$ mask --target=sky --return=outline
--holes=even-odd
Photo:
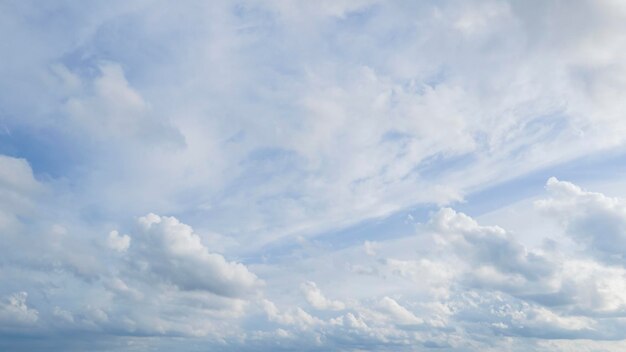
[[[620,0],[476,0],[162,1],[158,0],[64,1],[0,0],[0,351],[622,351],[626,349],[626,15],[626,3]]]

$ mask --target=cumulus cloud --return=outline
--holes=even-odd
[[[210,252],[190,226],[182,223],[173,217],[162,217],[155,214],[149,214],[138,219],[138,231],[133,236],[134,244],[129,253],[131,260],[135,261],[140,270],[173,284],[184,290],[205,290],[220,295],[230,297],[236,297],[248,294],[261,283],[258,278],[241,263],[227,261],[222,255]]]
[[[58,223],[64,220],[60,215],[62,211],[48,204],[50,197],[55,194],[54,190],[50,185],[37,180],[30,164],[27,160],[0,155],[0,228],[3,233],[0,237],[0,251],[2,255],[1,262],[10,267],[16,266],[37,267],[49,269],[66,270],[82,278],[96,278],[100,270],[98,258],[92,255],[94,248],[90,242],[89,236],[74,238],[65,227]],[[60,217],[55,219],[49,219],[55,216]]]
[[[299,307],[289,308],[286,312],[281,312],[274,303],[268,300],[262,300],[261,304],[270,321],[279,323],[285,325],[294,325],[300,328],[304,328],[321,323],[320,319],[312,316],[301,308]]]
[[[392,258],[385,258],[377,262],[377,265],[371,271],[384,278],[395,277],[408,280],[420,288],[420,292],[426,296],[444,298],[448,297],[450,293],[450,287],[454,279],[458,273],[458,269],[452,266],[442,258],[422,258],[413,260],[404,260]]]
[[[498,273],[503,274],[501,281],[505,283],[510,280],[515,281],[515,276],[531,281],[545,278],[551,275],[554,270],[554,264],[543,254],[536,252],[530,251],[499,226],[481,226],[473,219],[463,213],[459,213],[449,208],[443,208],[434,215],[429,222],[433,230],[441,235],[441,239],[444,243],[452,245],[458,256],[470,262],[468,267],[478,279],[481,273],[486,273],[482,277],[488,280],[498,281]],[[488,273],[490,268],[496,270],[492,274]],[[482,267],[486,267],[486,271],[481,271]]]
[[[618,1],[546,1],[388,2],[368,1],[169,2],[39,3],[24,1],[0,4],[0,75],[0,262],[2,274],[0,325],[4,333],[18,326],[39,341],[83,334],[118,341],[123,348],[167,349],[168,339],[134,339],[138,336],[198,336],[209,348],[229,350],[332,349],[412,350],[435,347],[459,350],[551,349],[544,339],[624,339],[626,224],[625,202],[551,177],[546,186],[549,195],[536,206],[561,227],[535,237],[558,239],[549,246],[532,246],[516,228],[488,225],[479,219],[490,196],[503,201],[519,195],[507,181],[533,185],[537,171],[582,163],[608,150],[622,152],[625,140],[626,7]],[[2,350],[34,350],[29,346],[7,334],[0,339]],[[551,341],[556,347],[571,351],[572,345]],[[405,222],[407,211],[416,216]]]
[[[570,182],[560,181],[553,177],[547,181],[546,188],[552,197],[536,202],[537,207],[558,220],[566,229],[568,235],[583,246],[599,260],[616,263],[625,263],[626,243],[626,207],[623,199],[608,197],[600,193],[586,191]]]
[[[457,320],[476,325],[476,328],[490,330],[498,334],[513,336],[529,337],[550,339],[567,338],[571,339],[596,337],[600,336],[596,330],[598,326],[596,321],[588,317],[559,314],[545,307],[517,299],[495,292],[481,292],[471,291],[463,294],[452,304]]]
[[[16,223],[17,219],[15,217],[19,215],[25,216],[34,211],[35,207],[36,196],[44,191],[44,187],[40,182],[35,179],[30,164],[24,159],[16,158],[0,154],[0,228],[4,228]]]
[[[123,252],[127,251],[130,245],[131,240],[128,235],[120,235],[116,230],[110,232],[107,238],[107,243],[106,241],[108,247],[119,252]]]
[[[343,302],[326,298],[321,291],[317,286],[315,282],[308,281],[300,285],[301,290],[304,294],[307,302],[315,308],[321,310],[341,310],[345,308],[345,304]]]
[[[38,321],[39,317],[39,312],[35,309],[29,307],[26,303],[28,295],[26,292],[18,292],[4,298],[0,304],[0,327],[6,329],[10,330],[13,328],[32,325]]]
[[[397,323],[402,324],[419,324],[423,322],[423,321],[397,302],[391,298],[386,296],[379,302],[379,306],[382,311],[390,315]]]
[[[105,334],[210,336],[221,330],[236,331],[230,324],[245,311],[248,301],[243,297],[253,295],[260,282],[243,264],[228,261],[221,255],[208,250],[191,228],[175,219],[151,215],[141,218],[131,236],[112,230],[103,240],[100,231],[85,226],[47,203],[51,199],[43,197],[56,190],[36,181],[29,164],[21,160],[7,157],[7,167],[1,171],[6,175],[15,172],[17,177],[7,177],[11,193],[22,197],[29,211],[0,207],[0,212],[12,217],[13,227],[1,234],[3,276],[7,283],[3,290],[16,290],[37,286],[32,296],[22,292],[11,294],[2,300],[0,308],[0,329],[5,333],[25,333],[28,326],[31,335],[44,331],[52,331],[50,340],[55,340],[55,334],[64,332]],[[55,215],[52,219],[33,216],[43,209]],[[112,251],[102,251],[101,243]],[[193,280],[196,286],[188,285],[189,280]],[[30,306],[34,300],[36,309]]]
[[[626,271],[623,267],[609,266],[590,260],[571,259],[564,262],[561,277],[560,289],[556,296],[562,298],[554,302],[546,301],[547,304],[566,307],[571,313],[589,316],[618,316],[626,313]]]
[[[362,243],[355,244],[353,248],[307,263],[303,269],[313,266],[322,271],[320,277],[343,277],[330,287],[329,293],[347,303],[342,314],[329,318],[328,313],[303,311],[298,305],[289,305],[281,311],[273,304],[266,304],[265,309],[270,321],[282,324],[286,330],[298,328],[299,333],[319,337],[322,341],[310,346],[327,346],[323,341],[337,340],[349,345],[365,343],[369,346],[384,346],[392,342],[401,350],[410,344],[461,350],[468,343],[477,348],[498,348],[501,335],[512,339],[529,338],[542,340],[563,339],[619,339],[624,334],[619,332],[620,318],[624,310],[621,285],[626,282],[622,268],[578,257],[577,253],[563,252],[555,248],[530,248],[522,244],[517,236],[522,235],[497,226],[486,226],[468,215],[444,208],[432,214],[426,226],[420,227],[414,238],[391,241],[378,241],[376,259],[363,252]],[[312,282],[299,286],[305,292],[317,293],[305,299],[312,305],[323,303]],[[486,344],[474,338],[478,335],[493,337],[494,341]],[[336,265],[341,258],[354,264],[344,269]],[[410,244],[423,246],[419,252],[405,250]],[[325,269],[325,262],[336,263]]]

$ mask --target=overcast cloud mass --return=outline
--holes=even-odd
[[[375,0],[265,1],[48,1],[0,0],[0,351],[625,351],[626,347],[626,4],[623,0],[506,0],[380,1]]]

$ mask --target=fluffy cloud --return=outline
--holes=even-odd
[[[446,207],[432,214],[425,226],[417,226],[418,232],[411,238],[392,241],[378,241],[375,257],[364,252],[361,244],[307,264],[303,268],[314,266],[323,271],[321,278],[330,274],[347,278],[334,283],[329,293],[346,304],[342,313],[328,319],[328,313],[306,312],[297,306],[288,306],[282,314],[274,306],[273,321],[281,321],[288,332],[290,324],[318,337],[323,342],[311,343],[313,349],[343,335],[338,341],[351,345],[362,343],[379,347],[394,343],[401,350],[408,344],[463,350],[462,346],[469,344],[474,349],[502,349],[498,335],[515,340],[529,338],[549,341],[556,339],[587,339],[591,341],[623,338],[621,317],[624,313],[623,285],[626,281],[624,268],[597,261],[553,244],[530,249],[517,238],[522,235],[497,226],[484,226],[472,217]],[[554,192],[549,190],[552,197],[537,203],[542,211],[547,211],[546,204],[554,204]],[[318,292],[317,285],[311,283],[300,286],[306,292]],[[565,213],[571,215],[585,207],[568,201],[572,208]],[[345,270],[337,265],[337,258],[344,258],[351,263]],[[403,250],[410,244],[423,246],[418,253]],[[568,234],[571,228],[557,216],[553,216]],[[491,336],[492,342],[486,343],[476,336]],[[326,270],[322,262],[332,262],[336,265]],[[310,304],[320,298],[304,296]],[[575,190],[580,188],[568,183],[566,189]],[[594,198],[607,198],[596,193]],[[357,295],[354,291],[370,293]]]
[[[381,310],[388,314],[399,324],[419,324],[423,322],[422,320],[409,311],[404,307],[390,297],[384,296],[379,304]]]
[[[35,179],[31,168],[27,161],[23,159],[15,158],[0,154],[0,229],[7,229],[11,226],[16,224],[17,216],[26,216],[35,211],[35,197],[44,191],[44,186]]]
[[[619,267],[603,265],[597,262],[588,260],[569,260],[563,263],[563,269],[561,279],[560,290],[551,298],[558,298],[553,302],[546,300],[547,304],[566,307],[571,313],[592,316],[619,316],[626,313],[626,269]]]
[[[81,274],[78,268],[89,262],[86,258],[58,250],[47,253],[45,262],[64,270],[50,284],[58,280],[89,293],[69,304],[63,301],[72,295],[52,289],[45,292],[56,304],[35,308],[26,304],[26,293],[8,294],[2,304],[1,315],[5,331],[17,331],[27,326],[41,329],[56,321],[56,331],[75,330],[119,334],[199,336],[210,341],[227,340],[229,346],[273,348],[304,344],[312,349],[325,349],[332,343],[345,346],[362,345],[383,347],[391,344],[407,350],[413,345],[459,349],[466,341],[486,349],[475,337],[476,332],[488,336],[530,337],[539,339],[572,338],[603,339],[621,338],[619,317],[626,312],[626,298],[623,294],[626,274],[619,260],[595,261],[605,248],[594,244],[592,225],[620,220],[621,200],[586,191],[572,184],[551,179],[547,182],[550,198],[536,202],[538,209],[557,221],[568,235],[591,255],[584,258],[552,248],[528,248],[517,239],[515,234],[497,226],[484,226],[468,215],[445,208],[433,213],[425,226],[417,226],[418,234],[397,241],[376,241],[376,252],[364,252],[361,242],[324,260],[329,263],[303,262],[303,269],[313,267],[330,272],[321,276],[338,280],[336,284],[325,284],[329,289],[327,297],[313,280],[294,287],[293,280],[277,281],[265,272],[266,285],[244,264],[232,261],[210,249],[210,243],[220,237],[203,238],[189,226],[172,217],[151,214],[138,218],[135,226],[124,235],[112,230],[102,241],[84,242],[77,248],[95,254],[100,242],[112,250],[92,259],[91,275]],[[30,249],[29,261],[75,237],[72,228],[55,225],[48,230],[52,238]],[[20,194],[24,197],[42,189],[28,167],[18,161],[10,164],[25,172],[20,178],[32,181]],[[283,293],[298,288],[304,300],[286,299]],[[421,246],[420,252],[406,251],[410,243]],[[244,332],[237,321],[245,321],[253,329]],[[307,311],[299,305],[305,301],[315,311]],[[44,265],[30,274],[39,275],[46,270]],[[108,270],[98,263],[108,260]],[[36,294],[34,302],[43,302]],[[339,266],[341,258],[348,262]]]
[[[142,272],[164,280],[175,285],[184,290],[204,290],[227,297],[237,297],[247,294],[260,283],[256,276],[252,273],[241,263],[227,261],[221,254],[211,253],[191,227],[180,222],[175,217],[162,217],[151,213],[138,219],[139,231],[134,236],[133,245],[128,254],[133,264]]]
[[[528,250],[503,229],[497,226],[481,226],[473,219],[464,214],[456,212],[449,208],[443,208],[432,217],[429,223],[433,230],[440,235],[441,241],[452,246],[457,254],[468,261],[469,275],[474,275],[477,280],[483,280],[497,282],[502,285],[510,284],[514,285],[519,284],[524,285],[528,281],[535,281],[544,279],[550,276],[555,268],[546,255]],[[495,270],[490,272],[490,268]]]
[[[26,292],[20,292],[13,294],[3,300],[0,304],[0,328],[10,330],[20,327],[32,325],[38,321],[38,311],[27,306],[26,302],[28,295]]]
[[[113,249],[119,252],[123,252],[127,251],[130,245],[131,240],[128,235],[120,235],[116,230],[110,232],[106,242],[109,248]]]
[[[599,260],[615,263],[625,263],[626,243],[626,207],[622,199],[608,197],[600,193],[585,191],[572,183],[560,181],[555,178],[549,178],[546,187],[552,197],[536,202],[537,206],[551,216],[559,220],[572,238],[583,246]]]
[[[106,236],[85,226],[79,220],[55,209],[49,197],[55,190],[35,180],[30,165],[23,160],[2,156],[3,166],[1,187],[8,185],[0,200],[0,214],[11,220],[2,231],[2,268],[3,292],[6,296],[0,303],[0,329],[4,334],[21,333],[38,334],[47,331],[50,336],[50,343],[68,346],[57,341],[55,336],[72,330],[75,334],[154,335],[216,336],[219,330],[229,330],[233,336],[238,333],[232,322],[242,315],[248,302],[244,296],[253,296],[261,281],[242,264],[228,261],[222,255],[210,252],[190,227],[173,218],[150,215],[140,218],[131,236],[112,230]],[[35,216],[45,210],[55,217]],[[5,206],[4,200],[14,202],[15,207]],[[28,289],[29,295],[25,292],[11,293],[20,290]],[[15,349],[16,343],[7,345]],[[190,279],[195,285],[187,285]],[[55,222],[63,220],[63,225]]]
[[[325,297],[317,286],[315,282],[308,281],[300,285],[300,287],[305,296],[307,302],[317,309],[324,310],[328,309],[331,310],[341,310],[345,308],[345,306],[343,302],[335,300],[331,300]]]
[[[470,291],[462,294],[452,303],[455,318],[464,323],[472,326],[476,329],[484,330],[494,333],[512,336],[541,338],[548,339],[566,338],[570,339],[600,337],[597,331],[598,323],[592,319],[582,316],[571,316],[557,313],[547,308],[531,303],[519,300],[494,292],[482,292]]]
[[[282,1],[227,2],[110,1],[105,4],[60,2],[43,5],[26,1],[0,4],[0,75],[0,280],[0,327],[18,326],[39,338],[86,334],[122,341],[103,349],[171,349],[167,339],[140,339],[135,336],[193,336],[214,349],[407,350],[436,347],[458,350],[525,350],[573,347],[550,339],[622,339],[623,332],[626,232],[624,200],[586,191],[571,183],[549,179],[549,198],[536,203],[548,222],[557,219],[556,232],[537,235],[546,245],[529,245],[524,233],[484,224],[478,219],[493,186],[502,202],[518,195],[509,180],[533,186],[536,173],[578,163],[608,150],[620,152],[626,137],[624,91],[626,87],[626,7],[618,1],[534,2],[487,0],[394,3],[368,0],[287,3]],[[409,211],[422,221],[436,208],[424,225],[398,225]],[[13,351],[18,343],[9,334],[0,336],[0,348]]]
[[[56,195],[49,184],[43,183],[36,179],[31,166],[26,160],[0,155],[0,204],[0,228],[4,234],[0,238],[2,258],[1,262],[9,267],[44,268],[49,269],[66,270],[83,278],[96,278],[101,268],[98,259],[92,255],[96,248],[91,242],[89,236],[81,237],[75,237],[68,233],[68,229],[58,223],[63,221],[62,211],[56,209],[47,202]],[[54,219],[50,217],[59,217]]]
[[[321,323],[321,320],[312,316],[308,313],[299,307],[291,308],[285,312],[281,312],[274,303],[268,300],[263,300],[261,304],[270,321],[279,323],[285,325],[294,325],[303,329],[307,327]]]

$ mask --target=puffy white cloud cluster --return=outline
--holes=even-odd
[[[4,299],[0,304],[0,329],[5,330],[11,330],[26,326],[32,325],[38,321],[38,311],[27,306],[26,301],[28,294],[25,292],[18,292]]]
[[[127,251],[130,245],[131,240],[128,235],[120,235],[118,231],[113,230],[109,234],[107,240],[107,244],[110,248],[115,250],[119,252],[123,252]]]
[[[467,268],[480,279],[481,274],[487,275],[483,279],[500,280],[502,284],[512,284],[521,279],[523,285],[530,281],[543,278],[550,275],[553,269],[553,265],[546,256],[539,253],[529,251],[502,228],[495,226],[481,226],[473,219],[464,214],[456,212],[449,208],[443,208],[429,220],[433,230],[441,236],[441,241],[452,246],[459,256],[471,263]]]
[[[317,309],[324,310],[328,309],[331,310],[341,310],[345,308],[345,304],[343,302],[335,300],[331,300],[325,297],[317,286],[315,282],[308,281],[300,285],[302,291],[304,294],[308,303],[312,306]]]
[[[624,339],[626,306],[626,202],[551,177],[546,186],[549,196],[535,204],[556,231],[539,235],[542,245],[530,245],[522,231],[482,223],[471,203],[463,205],[467,214],[454,210],[454,202],[500,184],[499,191],[516,193],[505,181],[517,178],[532,184],[536,170],[552,169],[609,150],[620,152],[625,140],[626,6],[618,0],[528,1],[485,0],[422,2],[346,1],[289,2],[190,1],[111,1],[105,2],[5,2],[0,5],[0,306],[0,350],[38,350],[37,341],[54,342],[55,350],[86,350],[85,345],[66,345],[97,337],[103,350],[185,350],[168,338],[179,336],[189,350],[409,350],[437,348],[460,351],[625,349],[614,340]],[[384,226],[398,211],[439,207],[413,234]],[[578,346],[567,340],[587,339]]]
[[[604,344],[596,341],[624,339],[623,317],[626,312],[626,268],[622,262],[599,257],[593,242],[587,236],[604,236],[603,232],[590,231],[589,223],[604,223],[610,218],[620,222],[625,216],[613,216],[624,200],[586,191],[577,186],[551,178],[547,183],[549,197],[536,202],[536,209],[560,226],[563,235],[571,237],[584,251],[573,250],[547,242],[543,247],[529,248],[520,241],[521,233],[512,233],[498,226],[486,226],[469,216],[446,207],[434,213],[414,237],[376,242],[376,254],[357,246],[318,258],[312,258],[290,275],[301,275],[313,266],[322,271],[316,277],[326,279],[327,293],[344,303],[342,309],[330,314],[326,296],[313,281],[301,285],[302,301],[280,310],[273,303],[271,311],[266,308],[269,319],[279,325],[286,341],[307,332],[311,335],[298,341],[309,341],[310,348],[323,350],[329,346],[366,346],[370,349],[384,349],[392,345],[397,350],[411,350],[414,346],[446,348],[450,350],[502,350],[510,342],[524,345],[527,350],[543,350],[549,341],[564,340],[585,340],[575,347],[564,343],[549,344],[556,350],[583,350]],[[619,343],[605,345],[606,351],[620,350]],[[309,303],[316,311],[305,311],[299,304]],[[281,340],[281,333],[273,337]]]
[[[252,273],[241,263],[229,262],[221,255],[216,253],[211,253],[191,227],[179,222],[175,217],[162,217],[152,213],[138,219],[140,230],[128,255],[133,264],[140,271],[139,275],[151,275],[174,285],[183,290],[204,290],[219,295],[229,297],[236,297],[241,296],[249,292],[259,283],[257,277]]]
[[[219,331],[230,330],[233,336],[238,333],[234,321],[244,313],[249,301],[263,284],[245,265],[227,259],[222,255],[208,248],[201,237],[190,227],[171,217],[163,217],[153,214],[138,218],[135,226],[128,227],[126,235],[116,230],[105,232],[82,226],[69,216],[67,225],[55,223],[67,215],[49,208],[47,196],[54,190],[36,180],[28,163],[23,160],[3,156],[0,186],[0,213],[7,221],[2,223],[1,248],[2,282],[0,308],[0,346],[11,349],[19,346],[3,341],[11,334],[34,336],[41,334],[96,334],[168,336],[175,335],[226,336]],[[42,211],[48,211],[60,217],[41,216]],[[59,341],[59,349],[71,348]]]
[[[370,349],[410,350],[414,346],[447,348],[451,350],[503,348],[502,335],[515,340],[529,338],[539,341],[561,339],[614,340],[624,338],[622,317],[626,312],[626,266],[619,254],[624,200],[586,191],[571,183],[550,179],[547,183],[548,197],[534,203],[538,211],[562,228],[562,234],[577,244],[574,251],[550,243],[533,249],[521,242],[518,234],[497,226],[486,226],[467,215],[446,207],[436,211],[413,235],[392,240],[380,240],[352,246],[317,256],[305,256],[302,262],[286,265],[282,262],[246,265],[228,259],[210,248],[215,235],[203,236],[175,218],[150,214],[137,218],[135,226],[91,235],[79,242],[75,225],[37,225],[48,230],[36,245],[26,248],[23,241],[34,239],[33,228],[21,219],[37,212],[37,206],[25,207],[19,214],[5,207],[2,214],[13,219],[23,237],[3,235],[3,278],[12,283],[4,288],[0,314],[1,334],[30,334],[44,331],[146,336],[196,336],[211,344],[222,344],[227,349],[259,350],[303,346],[311,350],[360,346]],[[11,187],[11,197],[21,196],[27,205],[48,192],[46,186],[34,180],[29,165],[17,159],[5,158],[13,170],[4,174],[21,173],[19,177],[6,177],[6,183],[22,180],[30,187]],[[19,261],[5,248],[24,248]],[[73,254],[65,246],[82,251]]]
[[[16,217],[25,215],[33,211],[35,207],[35,203],[34,198],[44,190],[42,186],[33,176],[31,168],[26,160],[0,155],[0,228],[8,234],[10,230],[14,230],[17,225],[17,221]]]
[[[571,183],[560,181],[555,178],[550,178],[546,187],[552,197],[548,199],[536,202],[538,206],[548,214],[560,220],[567,230],[567,234],[599,260],[607,262],[625,263],[626,247],[626,205],[623,200],[606,196],[600,193],[588,192]]]

